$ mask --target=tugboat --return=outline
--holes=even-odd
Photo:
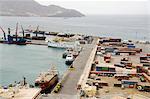
[[[71,48],[69,48],[66,50],[65,51],[62,55],[62,58],[66,58],[68,54],[69,54],[73,53],[73,49]]]
[[[58,72],[54,67],[49,70],[49,71],[41,73],[40,74],[35,81],[35,86],[40,87],[42,89],[41,92],[42,93],[50,93],[51,89],[53,89],[56,84],[57,84],[59,79],[58,76]]]
[[[71,65],[73,63],[74,59],[73,55],[72,54],[68,54],[66,58],[66,62],[65,60],[66,65]]]

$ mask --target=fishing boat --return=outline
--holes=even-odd
[[[68,54],[66,58],[66,62],[65,60],[66,65],[71,65],[73,63],[74,59],[73,55],[72,54]]]
[[[58,72],[53,66],[49,71],[41,73],[40,74],[35,81],[35,86],[39,86],[42,90],[41,93],[49,93],[52,88],[56,85],[59,79],[58,76]]]

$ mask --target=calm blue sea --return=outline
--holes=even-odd
[[[148,16],[123,16],[119,15],[117,16],[113,15],[107,16],[102,15],[100,16],[89,16],[78,18],[63,18],[41,17],[8,17],[0,16],[0,26],[7,30],[8,27],[10,27],[12,32],[14,32],[15,28],[15,26],[17,22],[25,28],[28,28],[30,24],[31,25],[30,29],[35,29],[39,24],[41,30],[60,32],[75,33],[88,34],[86,35],[104,36],[117,37],[125,39],[142,40],[149,40],[150,42],[150,17]],[[21,80],[23,76],[27,77],[27,79],[29,83],[33,83],[35,79],[41,71],[45,71],[53,65],[57,66],[58,69],[61,75],[64,71],[65,71],[67,67],[65,64],[65,60],[61,58],[62,54],[64,50],[51,48],[45,47],[47,46],[31,45],[24,46],[10,45],[0,44],[0,83],[1,85],[5,85]],[[0,32],[0,36],[2,36],[3,35],[1,31]]]

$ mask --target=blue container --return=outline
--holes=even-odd
[[[131,48],[135,48],[135,45],[129,45],[126,47]]]
[[[138,83],[135,81],[125,80],[120,81],[123,83],[121,84],[126,84],[133,85]]]
[[[96,71],[102,71],[102,67],[96,67]]]

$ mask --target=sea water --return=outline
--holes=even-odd
[[[14,45],[0,44],[0,85],[7,85],[13,83],[15,81],[19,82],[17,81],[23,80],[23,77],[26,77],[28,83],[33,84],[37,76],[42,72],[49,71],[47,70],[51,68],[49,67],[55,66],[58,70],[60,75],[60,77],[67,68],[67,67],[65,64],[65,59],[62,59],[62,53],[65,51],[61,49],[51,48],[46,47],[48,46],[32,45],[26,45],[24,46]]]

